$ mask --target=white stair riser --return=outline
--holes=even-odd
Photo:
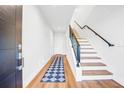
[[[77,38],[79,40],[89,40],[86,38],[79,38],[81,37]]]
[[[81,68],[80,66],[81,70],[107,70],[107,66],[81,66]]]
[[[103,64],[103,60],[99,59],[81,59],[80,61],[81,63],[92,62],[90,63],[95,62],[102,62]]]
[[[81,52],[97,52],[94,50],[88,50],[80,49]]]
[[[94,48],[91,46],[80,46],[80,48]]]
[[[81,79],[84,80],[99,80],[108,79],[112,79],[113,77],[113,75],[97,75],[95,76],[81,76]]]
[[[88,42],[79,42],[81,46],[81,44],[91,44]]]
[[[96,56],[97,57],[101,57],[99,55],[95,54],[82,54],[79,56],[84,57],[92,57]]]

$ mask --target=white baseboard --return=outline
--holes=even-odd
[[[115,78],[112,79],[114,80],[121,85],[124,86],[124,82],[121,81]]]

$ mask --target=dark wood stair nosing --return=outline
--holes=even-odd
[[[112,75],[114,74],[106,70],[83,70],[82,73],[83,76],[94,76],[107,75]]]
[[[81,57],[81,59],[102,59],[99,57]]]
[[[92,63],[90,62],[86,62],[88,63],[80,63],[80,66],[85,67],[91,66],[89,67],[94,66],[92,67],[99,66],[108,66],[100,62],[96,62]]]

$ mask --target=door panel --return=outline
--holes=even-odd
[[[15,72],[11,73],[10,73],[1,81],[0,82],[0,88],[15,88],[16,84],[16,80],[15,82],[16,78],[15,80],[16,76],[15,78]]]
[[[21,60],[18,60],[17,57],[18,53],[17,44],[20,43],[20,44],[22,43],[18,41],[20,40],[21,42],[21,37],[19,33],[21,33],[21,20],[22,22],[21,17],[23,15],[20,15],[20,17],[16,17],[19,16],[18,14],[19,11],[18,10],[17,12],[18,8],[22,8],[18,6],[8,6],[0,5],[0,87],[11,87],[9,88],[14,87],[22,87],[22,71],[17,72],[19,71],[15,68],[18,66],[18,62],[21,62]],[[17,82],[20,82],[20,86],[17,85]],[[20,27],[17,26],[17,22],[19,26],[20,23]],[[18,22],[19,19],[16,18],[20,18],[20,22],[19,20]],[[18,35],[19,37],[17,38]]]
[[[5,76],[3,75],[6,74],[6,73],[15,71],[15,59],[14,55],[15,57],[15,52],[12,50],[0,50],[0,80],[1,82],[1,78]],[[10,67],[11,67],[11,68],[10,69]]]
[[[15,22],[16,24],[15,17],[15,6],[0,6],[0,49],[7,49],[14,48],[15,50],[15,42],[16,44],[15,39]]]

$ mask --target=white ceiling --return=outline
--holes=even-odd
[[[47,22],[52,29],[56,32],[61,31],[59,32],[65,31],[70,23],[73,13],[73,12],[76,7],[75,5],[41,5],[40,7],[41,11],[43,14]]]

